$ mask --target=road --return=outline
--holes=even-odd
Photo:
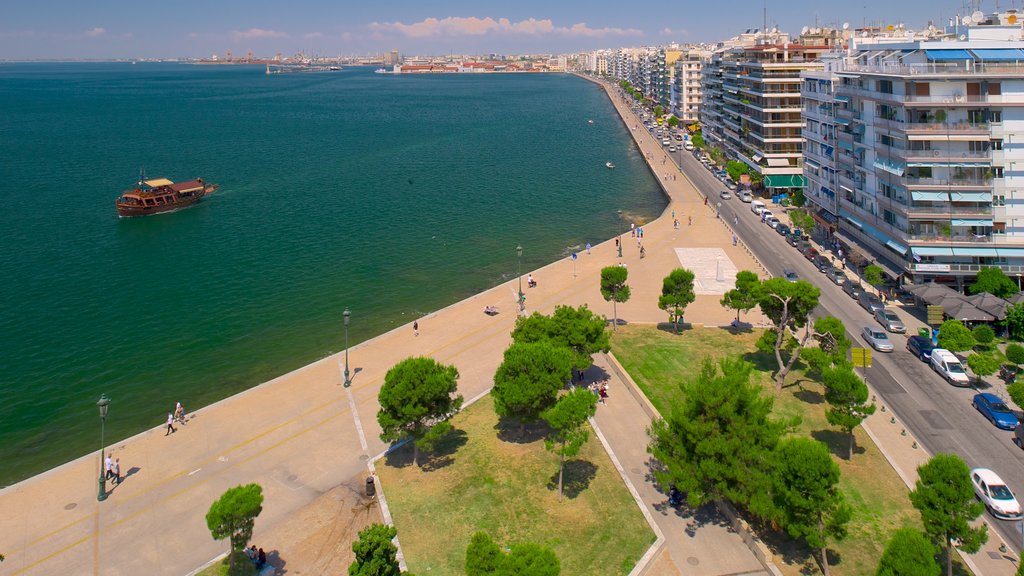
[[[866,378],[880,395],[878,402],[889,407],[930,453],[953,453],[962,457],[971,468],[982,467],[995,470],[1019,498],[1024,497],[1024,450],[1012,443],[1013,434],[996,428],[970,405],[976,390],[950,386],[927,365],[905,350],[905,336],[892,334],[895,352],[890,354],[873,353],[873,366],[865,371]],[[722,217],[735,224],[736,233],[772,275],[781,275],[784,268],[795,270],[799,276],[821,288],[820,305],[814,316],[832,315],[843,321],[855,346],[868,346],[859,334],[862,327],[878,323],[839,287],[826,280],[799,252],[749,210],[749,205],[733,196],[730,200],[722,200]],[[672,155],[692,182],[713,203],[718,201],[718,193],[725,188],[690,152],[680,151]],[[989,516],[990,522],[1014,548],[1024,549],[1021,521],[1002,521]]]

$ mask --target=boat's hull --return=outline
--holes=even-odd
[[[150,206],[142,205],[126,204],[119,202],[115,203],[117,213],[119,217],[129,217],[153,215],[180,210],[194,205],[200,201],[206,196],[213,193],[217,189],[217,185],[208,185],[202,192],[186,197],[179,197],[173,202],[160,205],[154,205]]]

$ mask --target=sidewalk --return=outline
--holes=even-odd
[[[654,575],[683,573],[696,576],[757,575],[770,575],[731,526],[728,520],[711,505],[693,511],[684,506],[677,509],[668,505],[666,496],[655,487],[646,448],[649,442],[647,430],[654,418],[660,417],[624,372],[607,355],[598,355],[590,374],[603,372],[610,377],[610,396],[605,404],[599,406],[595,417],[598,433],[603,434],[625,471],[627,477],[665,537],[663,548],[646,573]]]

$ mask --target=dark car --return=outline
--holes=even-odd
[[[1003,364],[1000,368],[998,377],[1008,383],[1014,382],[1020,372],[1020,367],[1013,364]]]
[[[803,250],[803,254],[806,259],[813,262],[815,258],[819,255],[817,250],[814,248],[809,246]]]
[[[884,309],[884,304],[875,295],[865,291],[861,293],[858,299],[860,305],[870,313],[874,314],[875,311]]]
[[[790,229],[787,225],[783,224],[779,224],[775,229],[780,235],[784,236],[788,236],[790,233]]]
[[[792,246],[796,247],[800,244],[809,244],[807,240],[800,234],[796,233],[799,231],[794,230],[787,238],[787,242]]]
[[[851,298],[858,299],[862,291],[861,287],[857,284],[850,281],[847,281],[842,284],[842,288],[844,292],[848,294]]]
[[[907,350],[919,358],[922,362],[929,362],[931,352],[934,348],[932,341],[928,338],[914,335],[916,336],[910,336],[907,340]]]
[[[833,266],[829,258],[822,254],[818,254],[812,261],[815,266],[819,271],[819,272],[826,273],[833,268]]]
[[[1018,419],[1005,403],[995,395],[990,393],[981,393],[974,396],[972,404],[977,410],[997,427],[1006,430],[1014,430],[1019,424]]]

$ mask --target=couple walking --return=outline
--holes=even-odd
[[[113,485],[119,485],[121,481],[119,458],[112,460],[111,456],[107,455],[104,462],[105,470],[105,474],[104,478],[107,480],[113,480]]]
[[[183,426],[186,423],[185,418],[185,412],[181,403],[177,402],[174,412],[168,412],[165,437],[166,436],[177,431],[174,427],[174,421],[180,422]]]

